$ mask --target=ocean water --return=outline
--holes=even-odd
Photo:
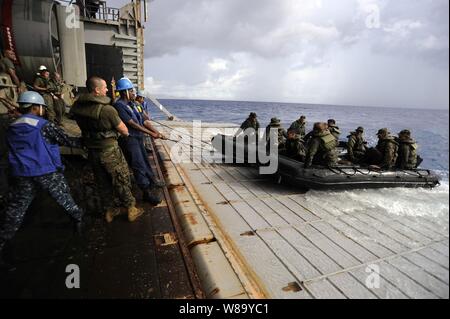
[[[315,122],[326,121],[331,118],[335,119],[343,134],[341,138],[345,140],[349,133],[359,126],[365,127],[367,140],[371,146],[375,146],[377,142],[376,132],[381,128],[387,127],[394,135],[404,129],[410,129],[419,145],[419,153],[424,159],[422,167],[431,169],[437,172],[444,180],[448,180],[449,172],[449,110],[425,110],[411,109],[377,108],[350,106],[316,105],[302,104],[247,102],[221,101],[177,100],[159,100],[163,105],[176,116],[184,120],[200,120],[206,122],[222,122],[240,124],[245,120],[250,112],[256,112],[261,126],[265,127],[273,116],[281,119],[283,126],[287,129],[291,123],[304,114],[307,118],[309,131]],[[162,118],[161,114],[154,113],[155,118]]]
[[[426,189],[386,189],[339,191],[309,191],[306,199],[317,202],[332,205],[344,212],[355,213],[366,211],[383,212],[394,215],[405,215],[419,218],[423,217],[437,220],[448,232],[449,215],[449,110],[433,110],[378,108],[347,106],[248,102],[181,100],[159,100],[163,105],[176,116],[184,120],[200,120],[206,122],[222,122],[240,124],[245,120],[250,112],[256,112],[262,127],[266,126],[272,117],[277,117],[281,119],[285,128],[302,115],[307,117],[308,129],[312,129],[313,123],[334,118],[343,132],[342,138],[345,139],[349,132],[355,130],[359,125],[366,128],[366,138],[371,146],[376,145],[377,141],[376,134],[379,129],[386,127],[395,135],[403,129],[411,129],[414,137],[420,145],[419,153],[424,159],[423,168],[433,169],[442,179],[442,185],[432,190]],[[153,115],[157,120],[165,117],[156,110]]]

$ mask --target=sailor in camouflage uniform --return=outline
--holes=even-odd
[[[52,77],[49,81],[50,90],[51,90],[53,94],[54,100],[55,121],[58,125],[62,125],[62,121],[65,113],[65,103],[63,97],[62,88],[63,90],[63,83],[60,74],[55,72],[56,73],[53,73]]]
[[[40,66],[40,73],[36,77],[33,83],[33,89],[41,94],[43,97],[47,106],[46,116],[49,121],[55,122],[56,118],[56,114],[54,104],[53,94],[54,90],[51,86],[50,81],[50,73],[45,66]]]
[[[11,121],[12,116],[11,115],[17,106],[15,101],[17,100],[16,95],[16,86],[14,85],[10,76],[0,62],[0,204],[2,204],[7,197],[8,189],[8,148],[6,138],[6,133]]]
[[[347,150],[347,157],[352,163],[357,164],[363,162],[365,158],[367,149],[367,143],[364,138],[364,128],[359,126],[355,132],[351,132],[348,137]]]
[[[0,225],[0,255],[5,245],[15,234],[19,228],[26,212],[39,189],[46,191],[62,206],[74,222],[78,230],[81,225],[83,211],[74,201],[70,193],[69,187],[62,172],[64,168],[62,164],[59,149],[59,145],[74,147],[79,146],[79,141],[68,137],[63,131],[47,120],[43,119],[45,103],[43,98],[37,92],[23,92],[18,101],[22,116],[11,124],[7,134],[7,139],[10,151],[9,159],[11,174],[14,178],[14,185],[11,200],[4,214],[4,219]]]
[[[398,148],[399,144],[391,134],[387,128],[383,128],[378,131],[377,134],[379,140],[376,148],[373,148],[368,151],[368,157],[367,155],[368,164],[373,165],[377,168],[388,170],[394,168],[397,161],[398,153]]]
[[[241,125],[235,136],[239,136],[241,133],[245,133],[245,131],[249,129],[253,129],[254,133],[254,134],[258,135],[259,129],[260,129],[260,125],[257,119],[257,114],[253,112],[249,114],[249,116]]]
[[[306,152],[303,140],[301,140],[296,130],[292,129],[288,130],[288,136],[285,144],[285,148],[283,152],[281,154],[290,158],[303,162],[305,158]]]
[[[411,139],[411,130],[404,130],[399,133],[399,137],[396,140],[399,145],[398,152],[398,156],[396,166],[397,168],[409,170],[415,169],[421,164],[422,160],[417,153],[418,145],[415,140]]]
[[[82,132],[83,145],[89,149],[89,160],[92,165],[98,189],[103,201],[103,207],[106,211],[105,217],[107,222],[111,223],[115,217],[126,211],[130,222],[134,221],[143,214],[144,210],[136,208],[136,200],[132,193],[130,174],[126,160],[118,144],[118,139],[121,135],[125,138],[129,137],[129,132],[127,128],[120,118],[114,107],[110,105],[111,99],[106,96],[108,90],[105,80],[95,76],[88,79],[86,85],[90,93],[81,95],[71,110],[71,112]]]
[[[329,119],[328,122],[328,129],[332,135],[336,138],[337,141],[339,141],[339,138],[341,134],[340,128],[336,125],[336,120],[332,119]]]
[[[265,134],[265,139],[267,143],[267,148],[271,147],[270,146],[270,133],[272,129],[277,130],[277,138],[276,142],[279,150],[284,150],[285,146],[285,142],[287,137],[287,133],[285,129],[283,128],[281,124],[281,120],[277,118],[272,118],[270,124],[266,127]]]
[[[316,123],[314,126],[313,135],[311,139],[308,143],[306,154],[305,165],[305,169],[313,165],[331,166],[335,166],[338,162],[338,155],[336,149],[338,144],[336,139],[330,132],[327,128],[327,123]]]
[[[304,139],[306,135],[306,117],[302,115],[299,119],[292,123],[289,129],[289,130],[293,130],[298,135],[300,139],[304,140]]]

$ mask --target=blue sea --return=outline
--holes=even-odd
[[[250,112],[256,112],[261,126],[265,127],[273,116],[280,118],[285,128],[289,127],[291,123],[303,115],[307,117],[308,129],[312,129],[313,123],[321,121],[326,121],[331,118],[336,120],[343,133],[342,138],[346,138],[347,134],[360,126],[366,127],[366,138],[371,146],[377,143],[376,132],[381,128],[387,127],[395,135],[403,129],[410,129],[420,146],[419,154],[425,159],[422,167],[435,170],[443,179],[448,181],[449,171],[449,110],[429,110],[347,106],[277,103],[255,102],[222,101],[188,100],[161,99],[160,101],[171,113],[184,120],[200,120],[206,122],[222,122],[240,124],[245,120]],[[156,111],[154,117],[160,119],[164,117]]]

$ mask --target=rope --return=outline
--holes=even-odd
[[[210,143],[196,138],[191,135],[184,132],[178,130],[172,127],[162,123],[155,120],[150,120],[153,122],[158,124],[162,126],[170,129],[174,131],[175,132],[188,136],[195,140],[203,143],[209,146],[214,146]]]

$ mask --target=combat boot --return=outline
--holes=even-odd
[[[154,187],[158,188],[162,188],[166,187],[166,185],[164,181],[155,180],[153,184],[154,184]]]
[[[106,218],[107,223],[112,223],[115,217],[119,216],[121,213],[121,209],[116,207],[112,208],[109,208],[106,213],[105,216],[105,220]]]
[[[144,214],[144,210],[142,208],[138,208],[134,206],[128,208],[128,218],[129,222],[133,222],[137,220],[138,218]]]
[[[154,206],[156,206],[160,204],[162,200],[161,199],[158,193],[159,193],[157,190],[153,189],[147,189],[143,191],[143,200]]]

